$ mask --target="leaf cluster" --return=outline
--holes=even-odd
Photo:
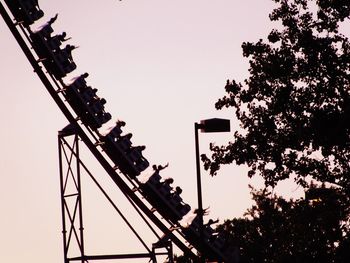
[[[349,236],[346,222],[349,215],[348,206],[349,198],[342,192],[335,188],[317,187],[313,186],[306,193],[306,199],[286,200],[281,197],[272,194],[265,189],[259,191],[252,189],[252,194],[255,204],[246,214],[244,218],[228,220],[218,227],[220,230],[224,229],[230,233],[231,237],[240,249],[240,262],[245,263],[265,262],[274,263],[316,263],[325,262],[329,263],[333,262],[342,263],[349,262],[350,254],[348,249],[349,241]]]
[[[318,181],[336,184],[350,192],[350,147],[350,40],[340,32],[339,25],[348,21],[350,13],[350,0],[274,0],[278,6],[270,13],[270,20],[279,22],[281,27],[272,30],[265,41],[261,39],[255,43],[246,42],[242,44],[243,56],[249,59],[249,77],[243,83],[228,80],[225,87],[226,95],[217,101],[216,108],[232,107],[240,124],[241,130],[235,132],[232,142],[224,146],[211,145],[212,154],[211,159],[202,154],[202,161],[211,174],[215,175],[222,164],[246,164],[249,168],[249,177],[259,173],[265,180],[266,185],[274,186],[279,181],[294,176],[299,184],[306,186],[308,176]]]

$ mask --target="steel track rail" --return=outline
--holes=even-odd
[[[110,164],[104,157],[97,147],[90,139],[58,94],[32,53],[30,49],[17,29],[7,12],[2,3],[0,1],[0,13],[9,29],[14,37],[36,73],[55,102],[69,122],[76,128],[76,132],[87,147],[115,183],[126,197],[137,205],[140,210],[151,220],[158,229],[168,236],[177,247],[194,260],[194,262],[200,262],[199,258],[185,243],[172,233],[172,232],[143,202],[129,187],[113,168]]]

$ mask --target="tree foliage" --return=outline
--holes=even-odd
[[[297,200],[286,200],[281,197],[275,195],[271,195],[266,189],[258,191],[252,189],[252,194],[255,204],[246,214],[244,218],[228,220],[223,224],[219,226],[219,230],[224,229],[230,232],[232,237],[240,248],[240,263],[247,263],[265,262],[274,263],[330,263],[334,262],[341,263],[349,262],[350,258],[350,251],[348,250],[349,238],[346,221],[348,220],[348,197],[341,191],[335,188],[318,187],[312,186],[306,193],[306,199],[302,198]]]
[[[274,0],[278,5],[269,16],[271,21],[277,21],[278,28],[272,30],[265,41],[261,39],[255,43],[242,43],[243,55],[249,59],[249,77],[242,82],[228,81],[225,88],[227,94],[216,102],[216,108],[233,107],[242,130],[234,132],[234,140],[225,146],[211,145],[212,157],[201,156],[205,166],[212,175],[216,174],[221,164],[246,164],[249,168],[249,177],[258,174],[263,176],[267,185],[273,186],[279,181],[294,175],[299,184],[306,186],[306,177],[310,176],[317,181],[334,183],[350,193],[350,44],[349,39],[338,30],[342,24],[349,22],[350,8],[350,0]]]

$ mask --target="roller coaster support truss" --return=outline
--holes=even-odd
[[[76,132],[73,125],[69,125],[58,133],[59,167],[62,217],[63,251],[64,249],[64,263],[68,263],[72,261],[77,261],[83,263],[89,260],[108,260],[144,258],[149,258],[153,263],[157,263],[156,256],[165,255],[168,257],[169,263],[173,263],[173,253],[172,242],[168,241],[164,242],[159,241],[156,243],[152,244],[152,249],[149,249],[146,244],[139,235],[126,218],[96,180],[92,174],[87,168],[80,158],[79,137]],[[82,202],[81,169],[86,172],[98,187],[142,244],[149,253],[109,255],[86,255],[84,245],[83,207]],[[156,250],[166,248],[166,252],[156,252]]]
[[[59,132],[58,138],[59,152],[59,168],[60,180],[61,200],[63,235],[64,261],[65,263],[69,263],[68,255],[74,242],[79,252],[81,258],[84,258],[84,244],[82,206],[81,183],[79,147],[79,137],[71,131],[64,130]],[[71,147],[67,147],[68,142],[65,138],[69,136],[74,137]],[[74,169],[73,165],[77,165]]]

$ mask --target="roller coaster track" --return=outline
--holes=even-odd
[[[0,13],[36,73],[53,99],[77,134],[129,201],[133,204],[166,236],[181,250],[195,262],[200,262],[205,258],[210,261],[225,262],[236,262],[234,254],[234,247],[225,238],[225,233],[215,233],[209,226],[205,228],[203,234],[196,216],[189,226],[182,226],[179,222],[190,210],[189,206],[183,202],[180,196],[181,192],[174,191],[167,182],[161,180],[158,169],[154,169],[153,174],[145,182],[140,182],[139,177],[149,166],[148,161],[142,155],[143,146],[132,146],[130,134],[123,135],[122,128],[126,123],[119,122],[105,134],[101,134],[99,128],[111,119],[111,115],[104,110],[105,100],[100,98],[96,94],[97,89],[93,89],[86,84],[87,74],[83,74],[76,78],[68,84],[64,81],[64,77],[69,73],[75,70],[76,66],[70,54],[74,46],[68,45],[61,49],[61,45],[65,40],[65,34],[52,36],[53,31],[52,25],[57,17],[51,19],[34,33],[30,27],[35,21],[44,16],[44,12],[39,8],[37,0],[5,0],[7,7],[0,1]],[[197,253],[193,252],[194,247]]]

